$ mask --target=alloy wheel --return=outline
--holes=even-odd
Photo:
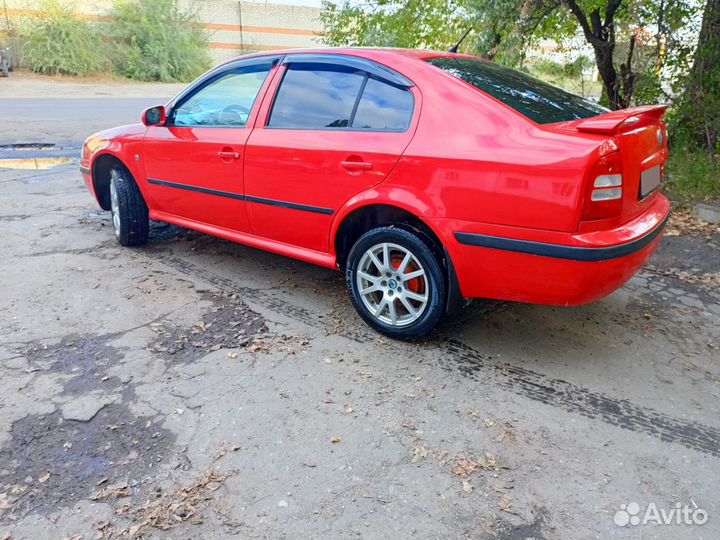
[[[361,256],[356,275],[358,292],[366,309],[377,319],[386,324],[397,327],[406,326],[416,321],[421,317],[429,302],[429,283],[426,272],[419,260],[411,251],[397,244],[385,242],[373,246]]]
[[[111,212],[114,230],[116,237],[120,238],[120,223],[119,202],[117,190],[117,173],[113,170],[111,173],[110,189],[111,207]]]

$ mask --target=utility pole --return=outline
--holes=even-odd
[[[242,11],[242,0],[238,0],[238,5],[239,29],[240,35],[240,53],[243,54],[244,52],[243,28]]]

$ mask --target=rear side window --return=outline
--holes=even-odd
[[[413,110],[413,96],[409,90],[380,80],[361,70],[341,65],[306,63],[297,62],[289,65],[275,98],[267,127],[290,129],[341,129],[387,131],[404,131],[409,126]]]
[[[348,128],[357,97],[365,78],[363,73],[346,69],[342,66],[318,65],[297,63],[290,64],[277,93],[268,125],[271,127],[297,129]]]
[[[487,61],[464,58],[435,58],[427,60],[429,63],[461,79],[492,96],[537,123],[544,124],[588,118],[608,112],[607,109],[591,101],[534,78],[524,73]]]
[[[372,78],[368,78],[356,111],[352,124],[352,128],[382,130],[403,131],[409,126],[413,109],[413,94],[405,88],[398,87]]]

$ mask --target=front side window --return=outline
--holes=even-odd
[[[267,127],[290,129],[340,129],[390,131],[404,131],[409,126],[413,110],[413,95],[408,89],[383,81],[361,70],[341,65],[304,63],[298,62],[289,65],[276,96]]]
[[[258,93],[270,70],[271,63],[235,69],[219,75],[183,101],[173,110],[170,124],[177,126],[236,127],[245,127],[250,113]]]
[[[429,63],[459,78],[492,96],[532,120],[540,124],[577,120],[591,117],[608,112],[607,109],[591,101],[534,78],[524,73],[488,61],[463,58],[443,58],[429,58]]]

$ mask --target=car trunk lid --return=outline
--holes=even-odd
[[[665,163],[668,154],[666,129],[662,117],[667,108],[665,104],[631,108],[615,111],[584,119],[563,123],[563,129],[572,129],[584,133],[608,136],[617,152],[616,159],[619,160],[622,177],[622,196],[617,206],[621,220],[627,220],[642,212],[657,190],[664,175]],[[589,196],[596,189],[595,176],[588,179]],[[614,217],[619,216],[616,211]]]

